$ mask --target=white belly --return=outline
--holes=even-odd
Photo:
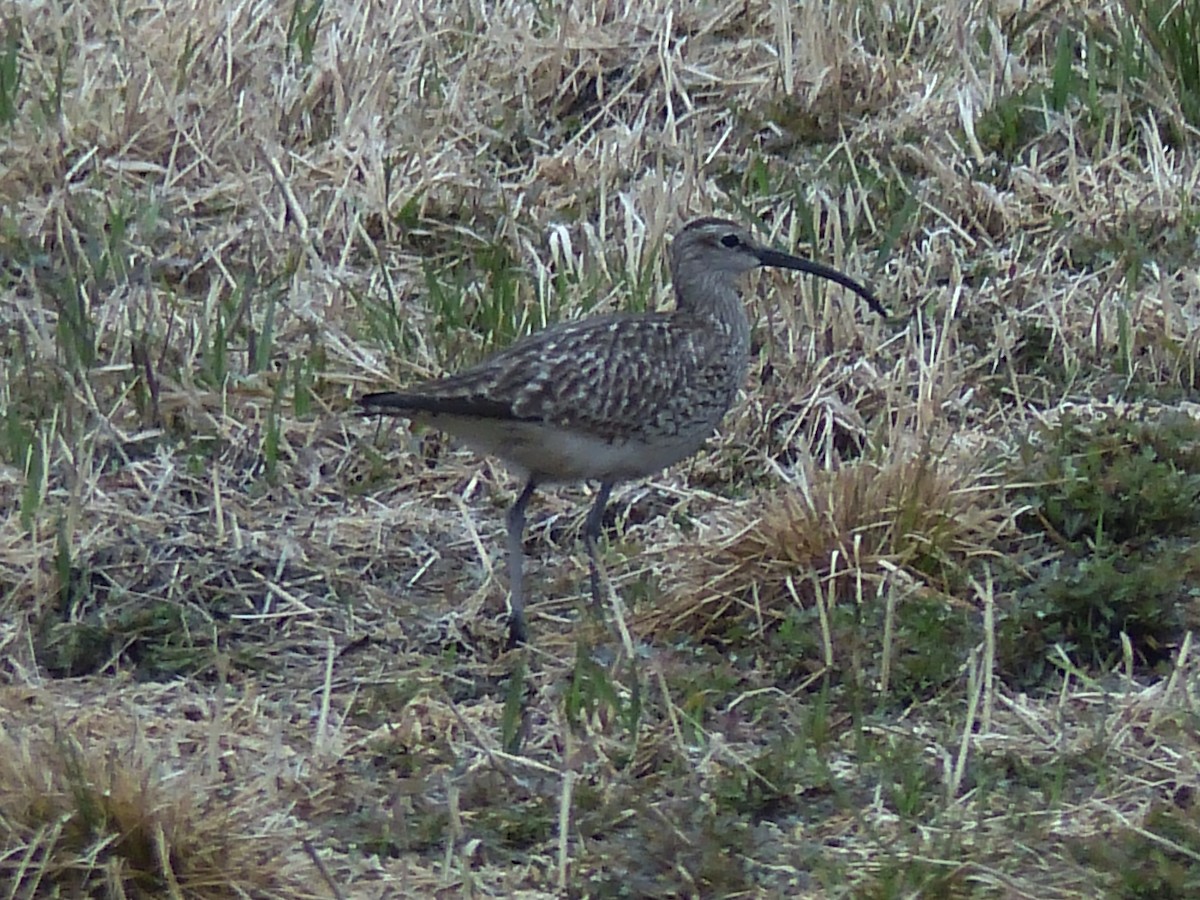
[[[420,421],[455,436],[479,452],[500,458],[526,476],[542,482],[565,481],[619,481],[641,478],[659,471],[691,455],[701,447],[711,431],[675,435],[650,442],[634,439],[606,439],[583,433],[568,431],[544,424],[514,421],[486,420],[445,415],[420,416]]]

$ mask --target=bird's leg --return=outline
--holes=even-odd
[[[536,488],[536,481],[529,479],[507,514],[508,562],[510,585],[509,612],[509,648],[527,643],[527,633],[524,613],[523,580],[523,533],[525,525],[525,513],[526,507]]]
[[[613,486],[613,482],[602,482],[586,520],[584,534],[586,548],[589,556],[590,582],[592,598],[597,614],[602,615],[603,605],[600,588],[598,543],[605,510]]]

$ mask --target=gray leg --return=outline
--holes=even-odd
[[[598,612],[602,611],[603,605],[600,589],[598,543],[604,514],[613,486],[613,482],[602,482],[594,502],[585,522],[585,543],[589,557],[590,578],[592,598]]]
[[[508,560],[510,583],[510,594],[509,647],[514,647],[528,642],[524,612],[523,579],[523,533],[525,525],[525,509],[536,488],[536,482],[531,478],[526,484],[507,514]]]

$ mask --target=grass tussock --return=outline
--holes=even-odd
[[[878,593],[890,577],[949,597],[959,592],[968,577],[971,557],[986,554],[1012,534],[1011,511],[998,499],[995,487],[977,480],[977,474],[937,460],[929,452],[882,464],[864,460],[830,470],[805,466],[786,487],[750,497],[722,517],[722,531],[708,534],[688,564],[674,567],[670,596],[639,619],[652,631],[680,632],[700,639],[734,631],[746,637],[758,636],[817,599],[832,606]]]
[[[145,734],[106,736],[28,726],[0,730],[0,803],[4,811],[0,837],[8,851],[1,866],[4,881],[18,895],[217,897],[248,891],[262,897],[319,896],[292,876],[294,845],[264,820],[256,777],[248,771],[245,785],[220,790],[212,772],[173,771],[169,760],[157,756]]]

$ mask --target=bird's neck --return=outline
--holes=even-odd
[[[677,309],[693,316],[711,320],[714,326],[726,332],[734,343],[748,353],[750,344],[750,325],[743,301],[733,280],[713,273],[701,272],[675,282]]]

